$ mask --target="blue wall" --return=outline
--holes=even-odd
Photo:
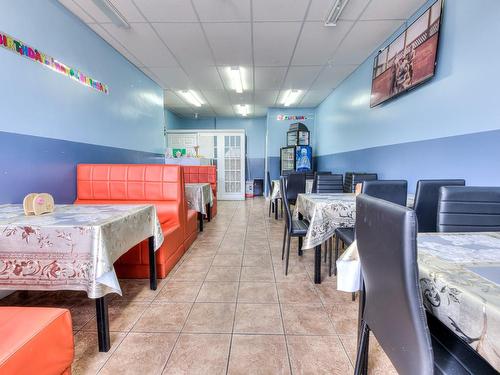
[[[79,162],[135,162],[156,161],[164,151],[163,128],[164,124],[163,95],[162,89],[131,64],[82,22],[54,0],[18,1],[2,1],[0,20],[2,31],[79,70],[109,86],[109,95],[103,94],[5,49],[0,48],[0,69],[2,77],[2,88],[0,98],[2,105],[2,119],[0,123],[0,143],[2,147],[2,157],[0,161],[0,202],[20,202],[25,191],[45,191],[55,194],[56,203],[70,202],[74,199],[75,165]]]
[[[418,178],[441,177],[465,177],[469,184],[489,185],[500,184],[500,174],[491,171],[500,162],[500,107],[498,103],[498,79],[497,64],[492,62],[500,60],[500,52],[491,46],[497,45],[500,26],[497,17],[500,12],[500,2],[493,0],[482,0],[478,2],[452,1],[446,2],[440,38],[440,46],[436,76],[429,82],[398,98],[374,108],[369,109],[373,54],[316,109],[316,146],[318,169],[332,169],[337,171],[358,170],[378,172],[382,178],[405,178],[409,180],[410,188],[414,190],[414,183]],[[409,22],[421,14],[424,6]]]

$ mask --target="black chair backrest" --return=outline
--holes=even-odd
[[[270,176],[270,172],[268,171],[267,171],[267,182],[268,188],[267,186],[268,191],[268,195],[270,196],[272,192],[271,190],[272,188],[272,181]]]
[[[375,181],[364,181],[362,187],[362,193],[381,199],[383,199],[399,205],[406,206],[407,198],[407,180],[377,180]]]
[[[443,179],[439,180],[419,180],[417,184],[414,205],[414,209],[416,213],[418,221],[418,228],[419,232],[436,232],[437,228],[437,213],[440,188],[443,186],[465,186],[465,180],[461,179]]]
[[[313,184],[313,193],[343,193],[343,175],[339,174],[322,174],[316,173]]]
[[[417,256],[417,224],[415,212],[403,206],[362,194],[356,200],[356,217],[357,243],[365,286],[366,299],[363,318],[399,373],[420,375],[433,374],[433,354],[431,340],[419,286]]]
[[[379,179],[377,173],[366,173],[350,172],[346,172],[344,180],[344,193],[354,193],[356,185],[365,181],[371,181]]]
[[[286,226],[287,224],[288,231],[290,231],[292,227],[292,216],[288,199],[283,199],[283,204],[285,208],[286,222]],[[287,187],[287,178],[285,177],[280,177],[280,189],[283,197],[286,197],[288,192]]]
[[[298,194],[305,193],[306,185],[306,175],[303,173],[290,173],[287,177],[286,185],[287,191],[286,189],[286,194],[283,193],[282,197],[286,197],[287,200],[293,204],[294,204],[297,198]]]
[[[308,172],[305,172],[306,179],[314,179],[315,172],[311,171],[306,171]]]
[[[448,187],[441,187],[438,205],[438,209],[437,226],[438,232],[475,232],[500,231],[500,187],[465,187],[452,186]]]

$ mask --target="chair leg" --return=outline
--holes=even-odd
[[[336,235],[335,240],[335,257],[333,267],[333,272],[336,277],[337,275],[337,271],[336,262],[338,258],[339,254],[339,241],[340,241],[338,237]]]
[[[281,218],[283,218],[284,212],[283,214],[284,206],[283,199],[280,199],[281,205],[280,203],[281,209]]]
[[[369,336],[370,330],[368,326],[365,321],[362,321],[361,326],[361,331],[356,358],[356,361],[354,375],[361,375],[365,373],[367,369],[368,354],[369,346]]]
[[[284,260],[285,248],[286,241],[287,237],[287,228],[285,224],[284,233],[283,243],[282,250],[282,260]]]
[[[327,240],[329,245],[328,247],[329,259],[329,263],[328,267],[329,271],[329,275],[331,278],[332,274],[332,263],[333,251],[333,247],[332,238],[331,238]]]
[[[285,275],[286,277],[288,273],[289,259],[290,253],[290,249],[291,235],[288,235],[287,242],[287,248],[285,258]]]
[[[273,203],[271,199],[270,200],[269,205],[268,216],[270,217],[271,215]]]
[[[324,244],[325,253],[324,254],[324,263],[328,262],[327,261],[327,257],[328,245],[328,241],[325,241]]]
[[[356,295],[356,293],[354,292],[352,292],[352,301],[355,301]]]
[[[298,255],[301,256],[303,255],[302,247],[303,243],[303,239],[302,237],[298,237]]]

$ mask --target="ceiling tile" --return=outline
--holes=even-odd
[[[150,25],[146,23],[132,23],[130,29],[126,29],[118,27],[112,24],[103,24],[102,27],[106,29],[109,33],[123,45],[127,46],[127,49],[137,57],[141,62],[147,66],[157,66],[169,67],[178,65],[174,58],[158,37]]]
[[[311,88],[314,90],[332,90],[335,88],[356,69],[358,65],[335,65],[331,66],[326,66],[320,74],[315,82]]]
[[[197,18],[190,1],[186,0],[134,0],[135,3],[141,11],[150,22],[190,22],[197,21]]]
[[[175,93],[169,90],[165,90],[164,93],[164,101],[166,106],[169,107],[183,108],[187,108],[190,106],[185,102]]]
[[[257,106],[261,106],[270,107],[274,106],[275,103],[278,95],[279,94],[279,90],[256,90],[254,94],[254,104]]]
[[[244,92],[240,94],[237,93],[233,91],[229,91],[227,92],[229,99],[229,100],[232,105],[241,104],[253,104],[253,92]]]
[[[279,94],[276,104],[277,107],[284,107],[284,105],[282,104],[285,97],[286,93],[287,90],[282,90]],[[298,99],[296,103],[300,103],[306,92],[302,92]],[[296,104],[292,104],[292,107],[296,106],[294,105]]]
[[[182,69],[179,67],[152,67],[148,69],[150,69],[161,82],[164,89],[179,90],[187,90],[190,86],[189,79]]]
[[[304,96],[300,104],[303,106],[314,107],[318,105],[330,94],[332,90],[328,89],[324,89],[320,90],[309,90]]]
[[[62,5],[75,15],[80,18],[83,22],[88,23],[96,22],[97,21],[93,18],[77,4],[72,0],[58,0]]]
[[[203,26],[211,47],[214,53],[217,65],[252,65],[251,29],[250,23],[204,23]]]
[[[418,10],[420,6],[425,4],[427,0],[406,0],[403,2],[399,0],[381,0],[377,1],[372,1],[361,16],[361,20],[390,19],[400,19],[405,20]]]
[[[109,0],[118,10],[125,18],[129,22],[144,22],[145,20],[137,8],[134,4],[132,0]]]
[[[305,22],[292,62],[293,65],[322,65],[326,63],[338,47],[342,40],[347,34],[353,25],[353,21],[339,21],[336,27],[325,27],[323,22]]]
[[[233,22],[250,21],[250,0],[194,0],[193,2],[196,10],[202,22],[226,22],[228,21]]]
[[[256,66],[286,66],[288,65],[297,39],[301,24],[300,22],[276,22],[270,23],[267,22],[263,23],[254,23],[254,57]]]
[[[202,67],[196,66],[184,66],[185,70],[186,70],[193,88],[200,90],[214,90],[223,89],[223,87],[217,68],[213,66],[206,66]]]
[[[307,90],[311,85],[321,70],[321,66],[292,66],[289,70],[287,76],[283,85],[283,89],[298,89]]]
[[[403,21],[391,20],[384,20],[382,21],[358,21],[334,55],[332,60],[334,64],[360,64],[392,34],[396,30],[402,25]]]
[[[230,102],[227,94],[225,90],[203,90],[202,93],[203,95],[213,108],[215,109],[219,107],[229,106]]]
[[[286,73],[287,67],[255,67],[255,90],[279,90],[283,82]]]
[[[309,0],[275,0],[271,1],[267,0],[253,0],[253,17],[255,21],[303,21]]]
[[[324,22],[334,4],[334,0],[312,0],[310,8],[308,14],[307,21],[320,21]],[[340,20],[357,20],[363,11],[370,0],[349,0],[349,2],[341,13]]]
[[[261,106],[255,105],[253,108],[253,113],[250,115],[253,117],[261,117],[266,116],[268,108],[267,106]]]
[[[181,65],[214,65],[211,52],[204,36],[202,29],[198,23],[152,23],[152,25],[157,31],[160,36],[167,45],[170,50],[179,61]]]
[[[243,84],[243,91],[253,91],[253,69],[249,66],[240,66],[242,76]],[[218,66],[218,70],[221,77],[224,82],[224,85],[227,90],[232,90],[232,86],[228,70],[231,67],[227,66]]]

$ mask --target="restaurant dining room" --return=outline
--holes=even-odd
[[[500,0],[0,0],[0,375],[364,375],[499,374],[500,368],[500,135],[499,72]]]

